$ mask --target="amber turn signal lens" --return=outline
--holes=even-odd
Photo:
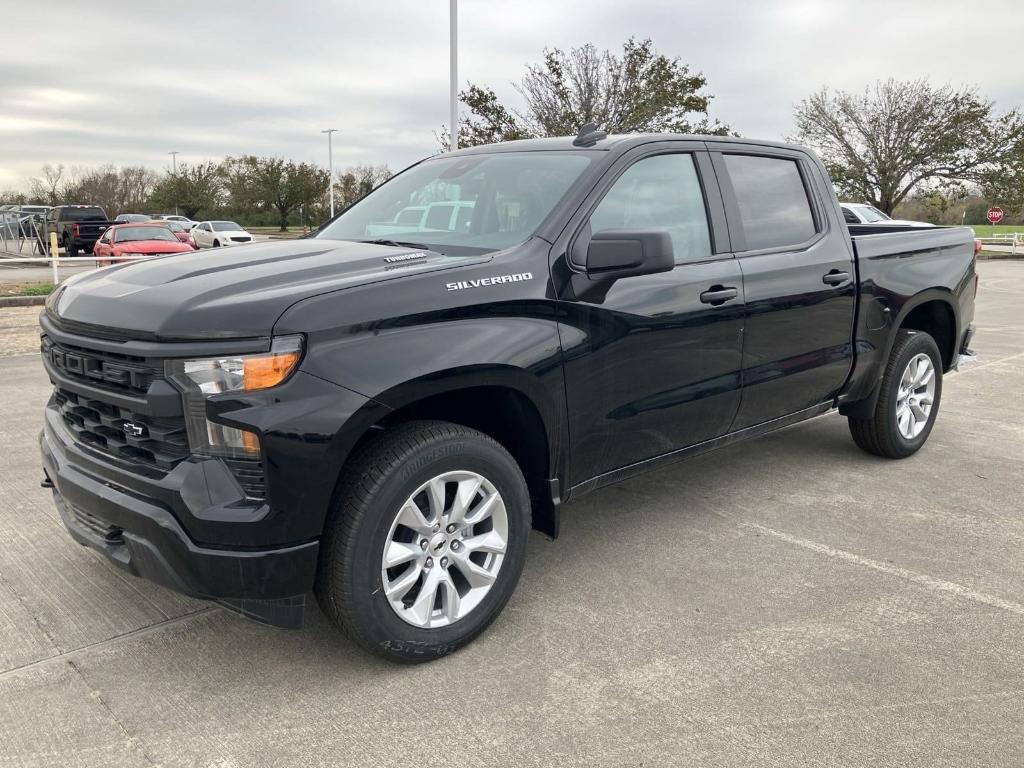
[[[291,372],[300,359],[300,351],[289,352],[244,358],[243,379],[243,389],[247,391],[273,387],[283,381]]]

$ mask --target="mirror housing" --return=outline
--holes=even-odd
[[[626,277],[666,272],[674,269],[674,250],[670,234],[667,229],[611,229],[597,232],[591,236],[587,245],[585,270],[588,277],[593,280],[613,280]]]

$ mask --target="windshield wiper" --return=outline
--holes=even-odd
[[[399,241],[388,239],[373,239],[371,240],[354,240],[354,242],[366,243],[386,246],[414,248],[424,250],[435,250],[424,244],[406,241]]]

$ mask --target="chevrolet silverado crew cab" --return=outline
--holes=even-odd
[[[925,444],[939,411],[943,379],[970,342],[976,288],[973,237],[969,229],[847,226],[821,161],[801,147],[731,138],[664,135],[607,136],[591,125],[578,135],[471,148],[420,161],[342,212],[309,239],[260,243],[218,254],[177,254],[76,275],[54,292],[40,318],[43,363],[54,387],[40,441],[46,480],[70,535],[131,573],[279,626],[300,626],[308,592],[355,642],[392,660],[421,661],[448,654],[480,634],[502,610],[521,575],[531,526],[554,539],[562,503],[624,478],[839,408],[860,448],[883,457],[908,458]]]

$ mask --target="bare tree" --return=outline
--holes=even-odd
[[[30,193],[32,197],[44,200],[45,204],[57,205],[62,195],[61,183],[64,179],[65,167],[62,163],[55,166],[46,163],[41,169],[43,174],[42,178],[34,177],[29,180],[30,186]]]
[[[631,38],[623,45],[621,56],[588,43],[567,52],[557,48],[545,50],[542,64],[527,66],[526,76],[514,86],[525,101],[526,109],[520,112],[503,106],[492,89],[472,84],[459,97],[470,108],[470,115],[460,120],[459,133],[460,145],[473,145],[533,137],[575,135],[585,123],[595,122],[610,133],[650,132],[700,133],[726,135],[731,130],[708,114],[712,96],[706,92],[707,80],[701,73],[693,72],[678,57],[672,58],[656,52],[650,39],[639,41]],[[438,138],[443,148],[448,149],[448,135],[446,129]]]
[[[347,207],[360,199],[393,175],[387,164],[380,165],[359,165],[348,168],[337,174],[335,191],[343,209]]]
[[[1024,118],[1016,109],[997,116],[993,103],[983,99],[974,88],[933,87],[926,80],[908,81],[888,80],[880,82],[858,94],[822,89],[795,107],[796,141],[809,145],[818,151],[842,194],[866,201],[889,213],[920,186],[941,187],[963,182],[981,183],[1024,147]]]

